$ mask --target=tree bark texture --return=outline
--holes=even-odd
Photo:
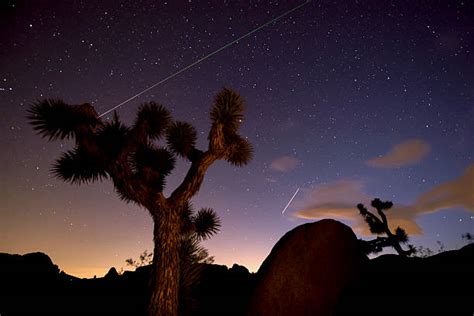
[[[179,252],[180,224],[179,214],[176,208],[168,208],[154,213],[154,249],[152,290],[148,306],[148,316],[177,316],[178,312],[180,272],[179,264]]]

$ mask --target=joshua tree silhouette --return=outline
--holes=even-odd
[[[371,201],[371,206],[377,210],[379,217],[370,212],[363,204],[358,204],[357,207],[361,215],[362,215],[369,226],[370,230],[373,234],[380,235],[385,234],[387,237],[377,237],[376,239],[362,242],[365,253],[378,253],[385,247],[392,247],[397,251],[399,255],[406,256],[413,254],[416,250],[412,245],[408,245],[409,249],[404,251],[400,244],[408,243],[408,237],[404,229],[398,226],[393,234],[389,227],[387,218],[384,212],[392,208],[393,204],[390,200],[384,202],[377,198]]]
[[[62,154],[53,167],[53,174],[64,181],[79,184],[111,178],[119,197],[127,202],[133,202],[147,209],[154,222],[154,245],[152,289],[148,307],[148,315],[178,315],[178,291],[180,279],[179,257],[182,233],[195,232],[198,236],[207,237],[217,231],[219,222],[214,211],[210,209],[202,209],[194,215],[190,212],[189,201],[199,190],[207,170],[217,160],[224,159],[236,166],[243,166],[251,160],[252,148],[249,142],[237,133],[243,119],[244,103],[240,95],[229,89],[224,89],[216,95],[210,112],[211,128],[208,137],[208,150],[202,151],[195,147],[197,135],[195,128],[189,123],[172,120],[170,113],[161,105],[154,102],[145,103],[140,106],[133,126],[129,127],[122,124],[116,112],[110,122],[102,120],[90,104],[68,105],[62,101],[53,99],[38,101],[29,109],[29,119],[34,128],[39,134],[52,140],[75,138],[75,148]],[[174,168],[176,155],[189,160],[191,164],[181,184],[166,198],[163,193],[166,178]],[[157,141],[165,137],[167,146],[158,146]]]
[[[466,234],[462,234],[462,239],[465,239],[468,243],[472,243],[474,240],[474,238],[472,234],[470,233],[464,233]]]

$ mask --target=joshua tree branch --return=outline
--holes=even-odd
[[[377,208],[377,211],[379,215],[382,220],[383,223],[386,230],[389,231],[387,218],[385,214],[384,214],[382,210]]]
[[[225,142],[225,137],[223,127],[223,126],[224,125],[216,123],[212,125],[209,135],[209,151],[214,153],[216,154],[223,151],[226,145]]]
[[[211,164],[221,157],[210,151],[206,151],[208,152],[203,153],[201,157],[192,162],[191,166],[188,171],[184,179],[180,185],[176,188],[169,198],[169,200],[173,203],[180,201],[187,201],[197,193],[203,181],[205,173]]]
[[[227,144],[226,141],[222,124],[213,124],[209,136],[209,149],[204,153],[196,149],[192,153],[188,158],[192,162],[191,166],[182,183],[171,195],[169,199],[172,203],[179,201],[188,200],[197,193],[203,181],[205,173],[211,164],[215,162],[216,160],[224,158],[227,152],[235,149],[236,144]]]
[[[375,221],[375,222],[379,223],[381,222],[380,219],[369,211],[367,211],[364,215],[367,217],[369,217]]]

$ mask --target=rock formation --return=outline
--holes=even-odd
[[[257,285],[250,304],[249,315],[257,315],[261,316],[270,315],[332,315],[335,307],[342,294],[357,276],[361,261],[365,257],[361,257],[356,236],[348,226],[334,220],[325,219],[314,223],[310,223],[299,226],[284,235],[273,248],[270,254],[265,260],[257,273]]]

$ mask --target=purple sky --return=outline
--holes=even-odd
[[[218,263],[230,265],[236,261],[255,271],[275,243],[286,231],[313,218],[330,217],[342,219],[365,238],[355,204],[377,197],[395,202],[391,219],[414,234],[411,243],[436,248],[437,239],[451,249],[464,245],[461,234],[474,231],[474,61],[474,3],[467,1],[312,1],[283,19],[257,32],[123,106],[117,112],[125,122],[131,123],[140,102],[156,100],[172,111],[174,118],[192,123],[199,131],[199,144],[202,149],[210,126],[208,112],[214,95],[224,86],[237,90],[246,100],[247,110],[242,132],[254,145],[255,155],[251,165],[237,169],[222,161],[212,166],[198,195],[192,202],[197,207],[213,207],[222,218],[221,232],[205,244]],[[62,183],[50,175],[50,167],[62,151],[71,147],[72,143],[48,142],[36,135],[26,121],[26,110],[33,101],[43,98],[61,98],[71,104],[92,103],[99,112],[105,111],[182,68],[299,4],[281,1],[50,1],[7,1],[0,3],[0,100],[2,104],[0,143],[2,150],[0,169],[0,252],[19,253],[44,251],[67,273],[83,276],[103,275],[112,266],[125,267],[125,259],[152,248],[152,221],[146,211],[120,201],[109,182],[78,186]],[[180,182],[186,170],[187,163],[182,160],[168,181],[168,192]],[[299,192],[284,214],[282,210],[299,187]]]

